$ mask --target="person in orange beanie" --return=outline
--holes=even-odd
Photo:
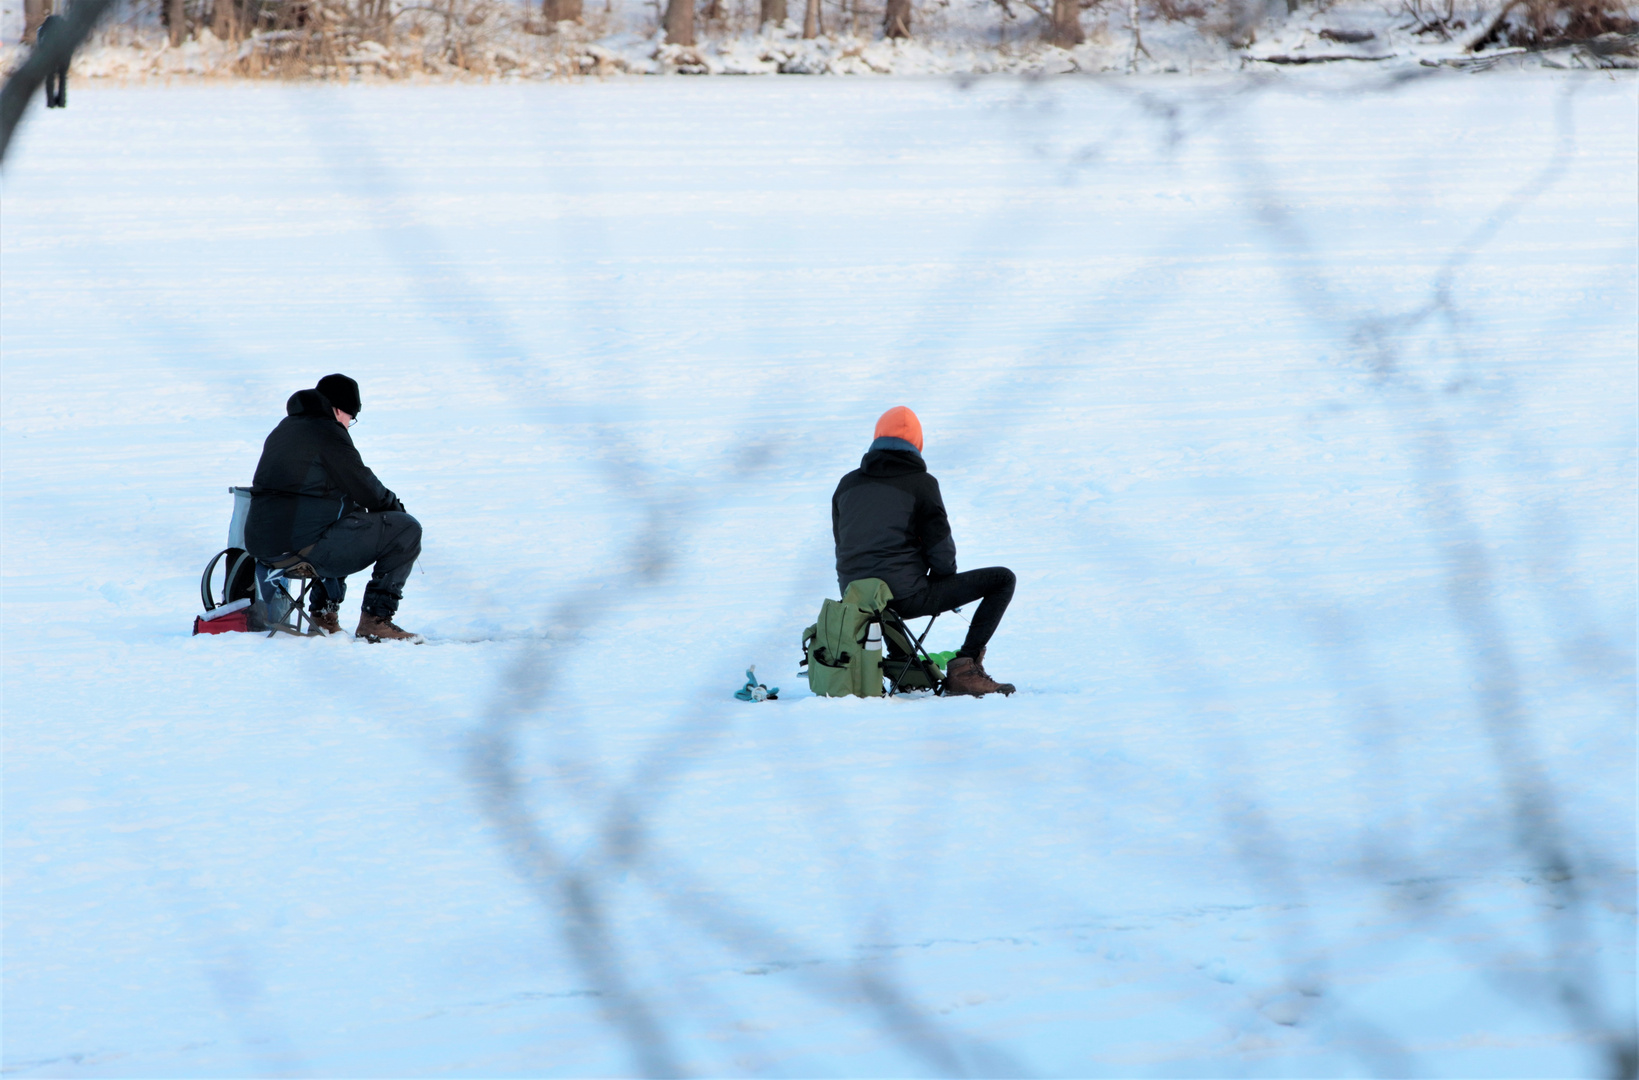
[[[1012,597],[1017,579],[1006,567],[991,567],[958,573],[954,542],[937,480],[929,474],[922,456],[923,432],[918,416],[908,407],[898,405],[879,417],[871,444],[859,467],[842,478],[832,498],[832,514],[839,588],[845,593],[850,582],[866,578],[882,579],[895,596],[890,606],[905,619],[926,616],[980,601],[960,652],[947,666],[945,693],[978,696],[993,692],[1011,694],[1016,687],[991,679],[982,666],[985,649]]]

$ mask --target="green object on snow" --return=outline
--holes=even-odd
[[[958,650],[947,650],[949,651],[932,652],[927,655],[932,662],[940,671],[943,675],[949,662],[958,655]]]
[[[892,597],[890,588],[881,579],[865,578],[849,583],[841,601],[827,599],[823,602],[818,620],[803,633],[802,644],[810,689],[815,695],[833,697],[847,696],[876,697],[883,695],[880,642],[871,649],[869,630]]]

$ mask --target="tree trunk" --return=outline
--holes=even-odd
[[[801,36],[805,39],[817,38],[821,32],[820,13],[820,0],[806,0],[803,32]]]
[[[583,14],[583,0],[543,0],[542,8],[544,20],[550,25],[563,21],[579,22]]]
[[[211,30],[213,35],[223,41],[237,40],[238,36],[237,18],[234,8],[235,0],[215,0],[212,10]]]
[[[911,0],[888,0],[883,23],[885,36],[890,39],[907,38],[911,35]]]
[[[1148,51],[1142,43],[1139,21],[1140,21],[1139,0],[1129,0],[1129,19],[1132,37],[1128,60],[1127,71],[1131,73],[1137,71],[1137,59],[1140,52],[1148,56]]]
[[[1071,48],[1084,42],[1085,36],[1080,23],[1080,0],[1054,0],[1047,38],[1050,43],[1065,48]]]
[[[694,0],[669,0],[664,17],[665,36],[668,43],[690,46],[695,45],[694,24]]]
[[[787,17],[787,5],[786,0],[761,0],[759,24],[773,24],[778,27],[783,24]]]
[[[166,9],[170,43],[173,47],[181,45],[187,33],[187,22],[183,0],[166,0]]]
[[[24,0],[24,8],[25,24],[23,38],[23,42],[32,46],[36,43],[36,32],[46,16],[45,0]]]

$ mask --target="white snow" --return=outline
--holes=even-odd
[[[1331,75],[1218,81],[651,80],[479,87],[220,85],[75,90],[69,110],[32,109],[6,163],[0,285],[0,480],[3,484],[5,1072],[20,1076],[558,1074],[1601,1075],[1634,1017],[1634,683],[1639,127],[1630,75],[1437,76],[1392,85]],[[427,528],[399,621],[433,639],[420,647],[189,633],[202,570],[288,394],[335,370],[362,383],[361,453]],[[794,678],[798,636],[833,589],[827,498],[889,404],[919,411],[964,566],[1011,565],[1020,584],[986,666],[1022,689],[1011,700],[817,700]],[[735,701],[751,663],[781,700]],[[954,648],[964,627],[944,616],[929,644]]]
[[[211,610],[202,612],[199,617],[205,621],[213,621],[224,616],[251,606],[251,600],[246,597],[219,604]]]

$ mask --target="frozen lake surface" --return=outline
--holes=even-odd
[[[202,86],[75,91],[70,110],[31,113],[6,165],[3,220],[4,1072],[20,1076],[753,1074],[1182,1076],[1603,1075],[1634,1024],[1636,411],[1639,407],[1639,96],[1631,76],[1435,77],[1398,85],[1329,76],[1273,81],[647,81],[501,87]],[[288,395],[335,370],[362,382],[361,453],[427,529],[399,621],[433,639],[423,647],[189,634],[201,571]],[[1020,583],[986,666],[1021,689],[1011,700],[817,700],[795,676],[799,634],[833,588],[827,499],[890,404],[920,413],[964,568],[1011,565]],[[781,700],[734,701],[749,663]],[[944,616],[930,643],[955,648],[963,626]]]

